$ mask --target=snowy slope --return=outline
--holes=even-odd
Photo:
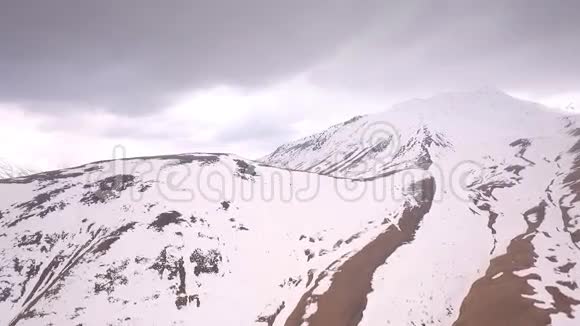
[[[358,325],[577,325],[580,300],[580,207],[580,118],[560,115],[541,106],[510,97],[500,92],[487,90],[478,92],[443,94],[430,99],[409,101],[381,114],[357,118],[296,142],[284,145],[258,163],[229,154],[199,153],[97,162],[74,168],[0,181],[0,325],[20,325]]]
[[[262,160],[265,164],[364,180],[375,180],[378,176],[403,175],[410,169],[424,169],[435,177],[437,188],[433,204],[411,244],[397,249],[373,274],[372,288],[361,308],[342,319],[362,313],[360,325],[575,325],[580,298],[579,281],[580,212],[577,208],[580,158],[576,158],[580,133],[578,118],[565,116],[536,104],[519,100],[494,90],[484,90],[479,92],[442,94],[429,99],[405,102],[382,114],[358,117],[313,136],[282,146]],[[322,324],[319,318],[310,318],[311,323]]]
[[[503,146],[496,148],[498,143],[511,139],[552,136],[555,128],[560,128],[559,115],[537,104],[519,100],[495,90],[482,90],[477,92],[443,94],[427,99],[417,99],[399,104],[381,114],[359,116],[322,132],[291,143],[280,146],[277,150],[259,160],[272,165],[325,174],[356,177],[367,175],[373,176],[381,173],[397,171],[410,166],[428,166],[440,152],[448,152],[458,147],[463,153],[472,151],[475,156],[498,154],[490,151],[503,150]]]
[[[11,163],[7,160],[0,158],[0,179],[12,178],[17,177],[29,175],[35,173],[33,170],[27,169]]]
[[[198,323],[208,325],[252,324],[273,319],[279,307],[297,300],[313,279],[330,278],[339,263],[355,253],[387,226],[397,222],[397,213],[417,204],[412,191],[395,201],[378,202],[368,194],[356,200],[347,200],[357,194],[350,190],[353,181],[258,166],[235,156],[220,154],[189,154],[185,155],[96,163],[63,171],[56,171],[0,182],[2,193],[0,247],[0,312],[3,325],[76,324],[88,325],[123,324],[169,325]],[[405,194],[406,184],[393,178],[393,185],[398,193]],[[417,174],[417,183],[429,176]],[[226,306],[229,313],[220,313]]]

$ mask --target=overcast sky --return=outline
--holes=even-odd
[[[253,158],[266,154],[282,143],[311,133],[356,115],[386,110],[392,104],[413,97],[429,96],[442,91],[467,90],[490,86],[549,105],[564,106],[580,99],[580,0],[421,1],[337,0],[333,1],[219,0],[204,1],[190,0],[0,0],[0,156],[22,165],[39,169],[48,169],[110,158],[115,145],[123,145],[130,156],[199,151],[227,151]]]

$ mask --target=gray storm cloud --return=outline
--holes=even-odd
[[[96,106],[124,114],[146,113],[160,109],[178,92],[225,84],[243,87],[258,88],[298,73],[311,71],[313,80],[320,85],[341,89],[362,88],[393,92],[402,89],[431,89],[486,85],[543,92],[576,90],[580,83],[580,40],[580,2],[572,0],[546,1],[537,0],[473,1],[370,1],[350,0],[328,1],[274,1],[260,0],[238,1],[213,1],[105,0],[95,1],[61,0],[44,1],[24,0],[3,0],[0,5],[0,102],[22,103],[35,110],[53,111],[76,106],[89,107]]]
[[[159,109],[167,98],[179,91],[221,84],[228,84],[245,87],[257,87],[295,73],[333,54],[345,41],[359,34],[369,22],[378,3],[340,0],[336,1],[271,1],[261,0],[239,1],[213,1],[105,0],[93,1],[59,0],[49,1],[16,0],[0,2],[0,100],[31,103],[70,102],[134,113]],[[40,105],[34,107],[49,108],[56,106]]]
[[[418,90],[434,92],[445,90],[467,89],[490,86],[513,90],[521,90],[543,95],[578,91],[580,86],[580,1],[571,0],[555,1],[520,0],[492,1],[469,1],[426,1],[421,5],[417,1],[409,3],[398,11],[385,12],[385,19],[373,23],[366,33],[347,46],[330,62],[315,70],[315,79],[324,84],[331,84],[347,88],[354,87],[394,92],[401,91],[412,92]]]

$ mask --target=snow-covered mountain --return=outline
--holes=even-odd
[[[519,100],[495,90],[482,90],[477,92],[442,94],[429,99],[418,99],[402,103],[381,114],[355,117],[341,124],[336,125],[322,132],[291,143],[280,146],[277,150],[260,160],[271,165],[330,175],[355,177],[374,176],[399,171],[411,167],[427,167],[436,160],[440,153],[460,152],[462,158],[500,154],[504,154],[503,142],[524,137],[553,137],[555,128],[561,128],[560,115],[537,104]],[[480,146],[487,147],[484,154]]]
[[[409,325],[578,325],[580,259],[580,180],[580,120],[490,90],[471,93],[454,93],[403,103],[382,114],[358,117],[302,140],[284,145],[260,161],[250,161],[231,154],[199,153],[97,162],[74,168],[0,181],[0,324],[20,325]]]
[[[35,173],[33,170],[21,167],[8,161],[8,160],[0,158],[0,179],[14,178],[17,177],[29,175]]]

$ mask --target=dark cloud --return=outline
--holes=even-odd
[[[341,44],[361,31],[375,11],[377,1],[340,0],[336,1],[280,1],[258,0],[238,1],[164,0],[101,0],[97,1],[61,0],[42,1],[28,0],[4,0],[0,5],[0,101],[24,102],[33,108],[49,110],[61,103],[90,107],[103,107],[129,113],[145,112],[157,109],[179,91],[218,84],[230,84],[249,87],[258,86],[293,74],[334,53]]]
[[[325,85],[333,85],[348,88],[371,89],[389,92],[437,91],[477,88],[483,86],[493,86],[504,89],[528,91],[544,95],[580,90],[580,1],[572,0],[546,1],[541,0],[443,1],[411,1],[396,10],[384,13],[384,19],[376,22],[364,35],[348,46],[331,62],[316,70],[312,78]]]
[[[200,124],[193,124],[192,121],[183,120],[169,119],[165,116],[161,115],[151,115],[128,118],[116,115],[109,115],[107,119],[99,119],[99,113],[95,114],[80,114],[77,112],[70,112],[64,117],[61,115],[52,115],[44,114],[35,116],[40,118],[37,124],[38,130],[45,133],[64,132],[81,135],[85,135],[101,137],[113,139],[128,139],[149,141],[152,140],[171,140],[186,139],[192,136],[192,128],[200,128],[205,127]]]
[[[174,126],[170,128],[150,128],[148,125],[134,124],[117,126],[113,125],[106,128],[99,133],[100,136],[119,139],[128,138],[143,140],[168,140],[187,139],[192,135],[186,128],[177,128]]]
[[[255,0],[237,1],[165,0],[56,0],[46,1],[24,0],[3,0],[0,7],[0,101],[25,103],[32,109],[48,111],[73,107],[100,107],[126,114],[151,112],[160,108],[178,92],[221,84],[249,87],[259,87],[314,68],[313,79],[322,85],[347,89],[360,88],[391,92],[419,89],[432,91],[485,85],[541,92],[576,90],[579,86],[580,66],[580,0],[510,0],[472,1],[468,0],[414,1],[353,0],[319,1],[298,0],[288,1]]]
[[[286,141],[294,135],[295,131],[291,123],[287,120],[283,119],[279,116],[275,117],[271,115],[265,114],[263,115],[253,115],[242,121],[236,124],[223,129],[215,136],[215,141],[221,143],[263,142],[271,146]]]

